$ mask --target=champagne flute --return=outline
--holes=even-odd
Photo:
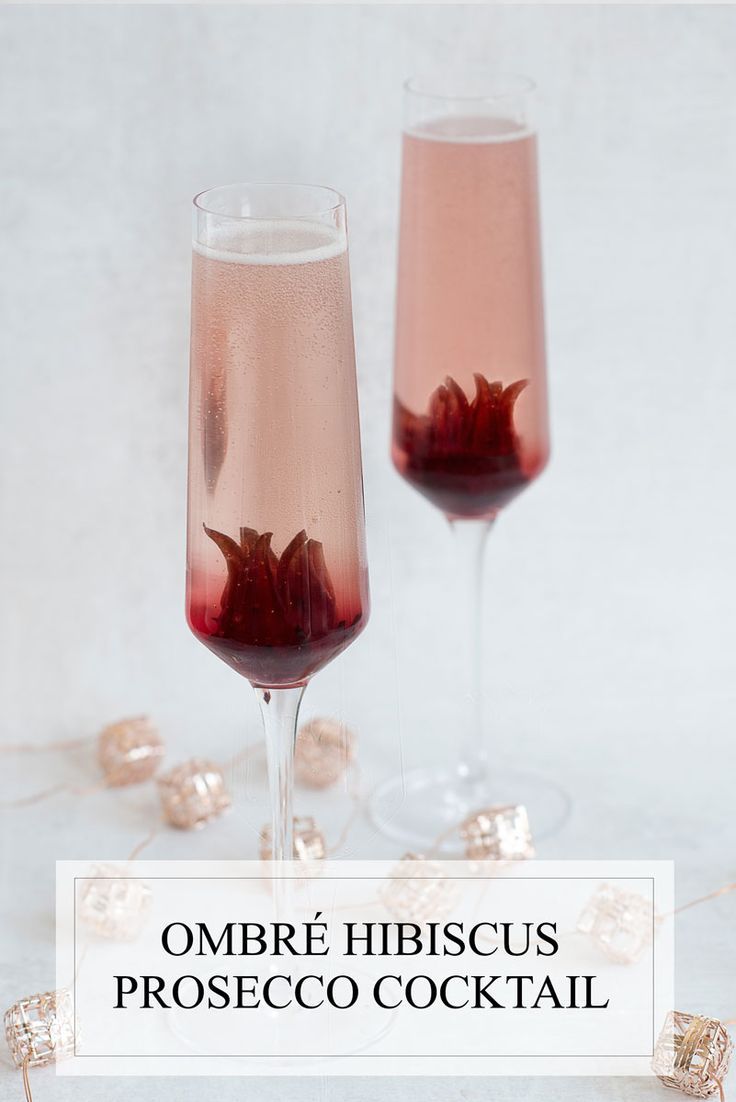
[[[446,516],[454,533],[458,574],[464,587],[464,625],[460,630],[467,684],[457,693],[460,757],[455,767],[416,771],[388,781],[374,794],[372,816],[388,834],[424,847],[471,812],[493,805],[524,803],[538,838],[563,817],[567,804],[558,790],[527,776],[501,777],[490,770],[481,707],[481,588],[484,546],[495,517],[545,468],[549,453],[543,305],[537,182],[537,140],[530,118],[531,81],[515,76],[482,77],[480,81],[464,76],[407,82],[405,90],[400,238],[396,319],[392,459],[402,477]]]
[[[272,854],[275,861],[293,858],[293,755],[300,702],[309,679],[350,644],[365,626],[369,607],[358,408],[344,198],[330,189],[299,184],[254,183],[213,188],[194,199],[188,501],[187,617],[193,635],[252,684],[257,694],[264,725],[272,808]]]

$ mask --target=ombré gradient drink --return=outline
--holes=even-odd
[[[402,148],[402,181],[395,348],[392,459],[400,475],[448,518],[457,544],[453,584],[442,589],[446,619],[440,626],[464,657],[451,682],[456,719],[453,742],[461,741],[458,761],[436,769],[418,768],[383,785],[372,798],[372,816],[387,833],[414,847],[432,846],[438,835],[458,841],[457,825],[480,809],[496,805],[527,805],[537,837],[552,829],[564,814],[565,804],[525,776],[504,777],[491,768],[482,713],[482,607],[483,552],[492,521],[544,468],[549,453],[537,169],[537,142],[529,117],[531,83],[522,77],[460,74],[407,83]]]
[[[538,207],[536,138],[522,117],[496,112],[493,101],[459,100],[448,115],[441,105],[429,98],[404,132],[396,340],[393,460],[401,475],[448,515],[456,517],[491,517],[541,471],[549,455]]]
[[[195,199],[192,300],[187,618],[196,637],[258,688],[270,741],[293,742],[298,702],[308,678],[344,649],[362,629],[369,614],[360,447],[345,209],[342,198],[327,189],[295,185],[244,185],[216,189]],[[271,739],[269,717],[292,692],[288,721]],[[290,812],[288,830],[281,821],[273,826],[290,858]],[[283,768],[273,765],[283,802]]]

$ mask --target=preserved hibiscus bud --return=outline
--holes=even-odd
[[[205,533],[219,548],[227,567],[227,578],[221,595],[219,610],[205,640],[209,646],[257,684],[297,683],[344,648],[358,631],[363,612],[354,613],[349,619],[339,615],[335,591],[325,560],[322,543],[308,537],[305,530],[298,532],[279,555],[271,547],[272,534],[241,526],[238,541],[226,534],[204,526]]]
[[[485,515],[494,513],[523,488],[531,476],[523,470],[521,445],[514,423],[514,406],[529,380],[522,379],[505,386],[500,382],[490,382],[481,374],[475,373],[475,396],[470,400],[462,387],[450,376],[431,394],[427,415],[412,414],[396,397],[394,412],[395,457],[399,471],[436,505],[452,516]]]

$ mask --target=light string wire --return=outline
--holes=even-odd
[[[37,744],[33,743],[0,744],[0,754],[4,753],[25,754],[46,753],[60,751],[65,751],[75,749],[94,741],[97,736],[85,736],[72,739]]]
[[[661,916],[663,918],[674,916],[694,906],[711,900],[736,890],[736,882],[730,882],[702,896],[688,902]]]
[[[30,1057],[26,1057],[22,1066],[22,1077],[25,1096],[27,1102],[33,1102],[32,1094],[30,1085],[28,1072]]]
[[[83,796],[109,787],[108,782],[101,781],[93,785],[81,788],[68,783],[57,784],[33,793],[8,801],[0,801],[0,810],[11,810],[36,804],[64,792],[74,795]],[[93,735],[70,739],[38,744],[30,743],[0,744],[0,754],[37,754],[70,751],[94,743],[98,736]]]

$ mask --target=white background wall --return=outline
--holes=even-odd
[[[160,722],[173,761],[198,751],[225,758],[257,724],[248,688],[189,637],[183,618],[183,575],[190,198],[203,187],[239,179],[300,179],[334,185],[348,196],[374,610],[369,632],[310,688],[307,709],[341,712],[357,727],[367,775],[377,777],[397,765],[400,739],[408,763],[444,756],[451,742],[457,652],[435,620],[450,566],[448,536],[439,515],[395,476],[387,457],[401,80],[448,59],[528,72],[540,85],[541,158],[554,456],[549,471],[501,518],[488,551],[486,680],[495,728],[510,761],[522,758],[565,784],[576,800],[571,825],[544,850],[547,856],[676,857],[685,899],[733,878],[727,861],[733,769],[736,522],[734,516],[736,350],[736,11],[727,7],[206,7],[174,7],[5,7],[0,12],[0,280],[1,738],[47,740],[90,733],[122,714],[149,711]],[[82,855],[92,829],[117,857],[144,832],[154,796],[132,792],[6,813],[3,918],[17,948],[2,986],[5,1002],[49,985],[51,860]],[[699,914],[681,980],[682,1008],[731,1017],[735,1010],[719,957],[734,917],[727,898]],[[6,797],[60,776],[95,777],[86,757],[6,761]],[[411,1097],[480,1100],[488,1091],[463,1082],[399,1088]],[[153,1084],[145,1097],[201,1098],[201,1087]],[[73,1083],[47,1078],[44,1098],[72,1098]],[[239,1097],[237,1083],[212,1084],[212,1097]],[[657,1088],[628,1084],[626,1097],[646,1097]],[[372,1086],[356,1084],[349,1097],[376,1098]],[[364,855],[385,847],[366,830]],[[228,834],[207,836],[228,857]],[[600,1097],[621,1097],[621,1087],[599,1085]],[[127,1099],[131,1085],[119,1083],[107,1095]],[[18,1097],[19,1082],[8,1077],[7,1097]]]

